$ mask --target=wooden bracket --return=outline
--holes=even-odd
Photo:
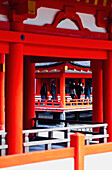
[[[65,11],[59,11],[55,16],[53,21],[51,25],[49,24],[45,25],[45,26],[50,28],[51,27],[56,28],[58,24],[62,21],[66,19],[69,19],[77,26],[79,30],[84,31],[89,31],[89,30],[84,28],[82,23],[81,19],[78,14],[77,15],[74,7],[66,6],[64,10]]]

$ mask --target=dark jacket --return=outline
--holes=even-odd
[[[51,86],[51,92],[49,93],[54,94],[56,93],[56,86],[57,85],[53,84]]]
[[[78,85],[76,87],[76,93],[77,95],[81,95],[81,92],[83,92],[83,90],[82,86]]]
[[[47,87],[43,85],[41,88],[40,92],[41,96],[44,95],[47,97]]]

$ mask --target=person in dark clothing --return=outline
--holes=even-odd
[[[76,91],[75,87],[75,83],[73,81],[70,86],[70,94],[73,100],[74,98],[75,100]]]
[[[86,79],[85,80],[85,99],[87,99],[87,96],[90,100],[91,89],[92,85],[92,79],[88,79],[90,78]]]
[[[56,86],[54,81],[52,81],[51,88],[51,92],[50,92],[52,96],[52,99],[55,99],[56,90]]]
[[[80,85],[79,83],[76,87],[76,93],[78,97],[78,99],[80,99],[81,93],[82,91],[83,93],[82,82]]]
[[[42,100],[43,99],[47,99],[47,84],[45,82],[41,88],[40,92]]]

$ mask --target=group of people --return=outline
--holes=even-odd
[[[69,93],[73,100],[74,99],[80,99],[81,95],[82,92],[83,94],[83,89],[82,85],[83,85],[81,82],[76,85],[75,86],[75,82],[69,82],[69,84],[66,84],[66,92],[68,95]],[[90,98],[91,90],[91,82],[88,78],[85,82],[85,100],[87,97]],[[47,99],[47,85],[48,84],[44,83],[41,88],[40,92],[42,100],[43,99]],[[56,86],[54,81],[52,81],[50,93],[52,95],[52,99],[55,99],[56,91]]]
[[[42,100],[43,99],[47,99],[47,84],[45,82],[41,88],[40,92]],[[56,86],[54,81],[52,81],[51,87],[51,91],[50,92],[52,96],[52,99],[55,99],[56,90]]]
[[[75,85],[75,82],[72,82],[70,85],[70,94],[73,100],[74,99],[80,99],[81,93],[83,92],[82,83],[78,83],[78,85]]]

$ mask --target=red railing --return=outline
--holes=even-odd
[[[50,107],[48,108],[57,107],[61,107],[61,101],[59,100],[51,100],[45,99],[41,99],[39,100],[35,100],[35,107]]]
[[[72,107],[76,107],[80,108],[85,107],[91,107],[92,105],[92,99],[71,99],[73,100],[69,99],[71,100],[66,100],[65,103],[65,107],[64,105],[65,108]],[[57,108],[61,108],[62,107],[62,103],[61,100],[55,100],[41,99],[36,99],[35,102],[35,107],[45,107],[50,108],[54,107],[52,108],[56,107]]]
[[[66,103],[65,107],[88,107],[92,106],[92,99],[74,99],[70,100],[66,100],[65,105]]]

